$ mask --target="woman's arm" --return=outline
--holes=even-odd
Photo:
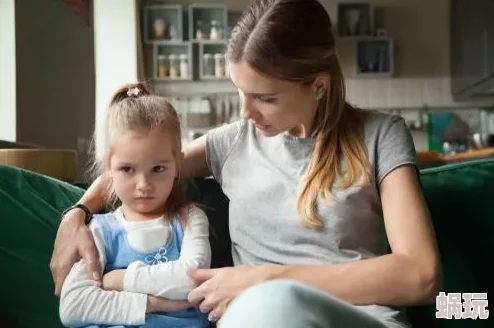
[[[55,284],[55,295],[60,295],[62,285],[65,279],[75,262],[82,257],[86,264],[85,266],[87,275],[90,279],[99,280],[101,268],[100,269],[93,238],[91,232],[85,224],[85,214],[83,210],[76,208],[66,213],[62,220],[58,229],[51,260],[50,267]],[[92,213],[97,212],[103,208],[103,192],[104,184],[103,177],[99,176],[92,184],[84,194],[78,203],[86,205]]]
[[[84,222],[85,218],[85,213],[80,209],[75,209],[68,212],[64,217],[58,229],[53,252],[50,264],[50,267],[55,284],[55,294],[60,295],[62,285],[73,264],[82,257],[86,263],[85,267],[87,275],[90,279],[99,280],[99,263],[91,234]],[[206,135],[191,142],[184,151],[183,167],[181,173],[182,177],[205,177],[211,174],[206,161]],[[92,213],[96,213],[104,208],[104,177],[100,176],[91,185],[81,198],[78,203],[85,205]]]
[[[163,297],[173,300],[186,300],[188,294],[196,285],[195,281],[187,275],[187,269],[209,268],[211,260],[211,252],[209,242],[209,234],[208,221],[204,212],[198,208],[191,206],[188,212],[188,216],[180,256],[177,260],[155,265],[148,265],[139,261],[133,263],[125,270],[120,270],[108,280],[112,288],[121,289],[131,292],[142,293]]]
[[[190,178],[199,177],[206,177],[211,175],[211,171],[207,164],[206,155],[206,143],[207,137],[208,136],[204,135],[190,142],[184,150],[184,160],[183,160],[181,173],[182,177]]]
[[[403,166],[391,172],[380,184],[380,189],[386,230],[392,253],[372,259],[332,265],[286,265],[245,266],[205,270],[195,270],[190,272],[191,277],[201,284],[191,292],[188,299],[192,304],[200,306],[201,311],[210,312],[219,317],[223,313],[230,301],[247,288],[263,281],[274,279],[295,279],[309,284],[354,304],[363,305],[373,304],[407,306],[416,304],[433,303],[441,285],[441,275],[440,262],[430,217],[418,180],[416,170],[411,166]]]

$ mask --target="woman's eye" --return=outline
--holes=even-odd
[[[275,103],[278,100],[275,98],[265,98],[259,97],[261,98],[258,98],[261,102],[269,104]]]
[[[166,169],[166,167],[164,166],[155,166],[153,169],[154,172],[157,173],[161,173],[165,171]]]

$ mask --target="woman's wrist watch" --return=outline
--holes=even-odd
[[[61,219],[63,219],[66,214],[70,211],[74,209],[78,208],[84,211],[85,215],[85,223],[87,226],[90,222],[92,218],[92,215],[88,207],[82,204],[76,204],[64,210],[61,215]]]

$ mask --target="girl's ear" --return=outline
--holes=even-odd
[[[112,178],[111,165],[110,161],[110,157],[109,155],[105,155],[103,158],[103,170],[108,177]]]

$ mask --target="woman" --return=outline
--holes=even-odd
[[[433,302],[440,286],[440,267],[431,220],[422,194],[417,172],[415,151],[410,133],[401,118],[355,108],[345,102],[345,85],[327,13],[317,0],[255,0],[242,16],[232,33],[228,48],[230,74],[242,101],[242,121],[219,127],[193,142],[186,148],[183,171],[190,176],[214,176],[230,200],[230,230],[235,267],[189,272],[200,285],[189,293],[189,301],[208,313],[211,321],[219,320],[222,327],[408,327],[403,310],[405,306]],[[58,288],[74,260],[81,256],[89,262],[88,273],[97,272],[94,246],[84,222],[85,214],[80,210],[71,210],[65,215],[58,232],[51,268]],[[101,181],[95,181],[80,201],[93,212],[101,209]]]

